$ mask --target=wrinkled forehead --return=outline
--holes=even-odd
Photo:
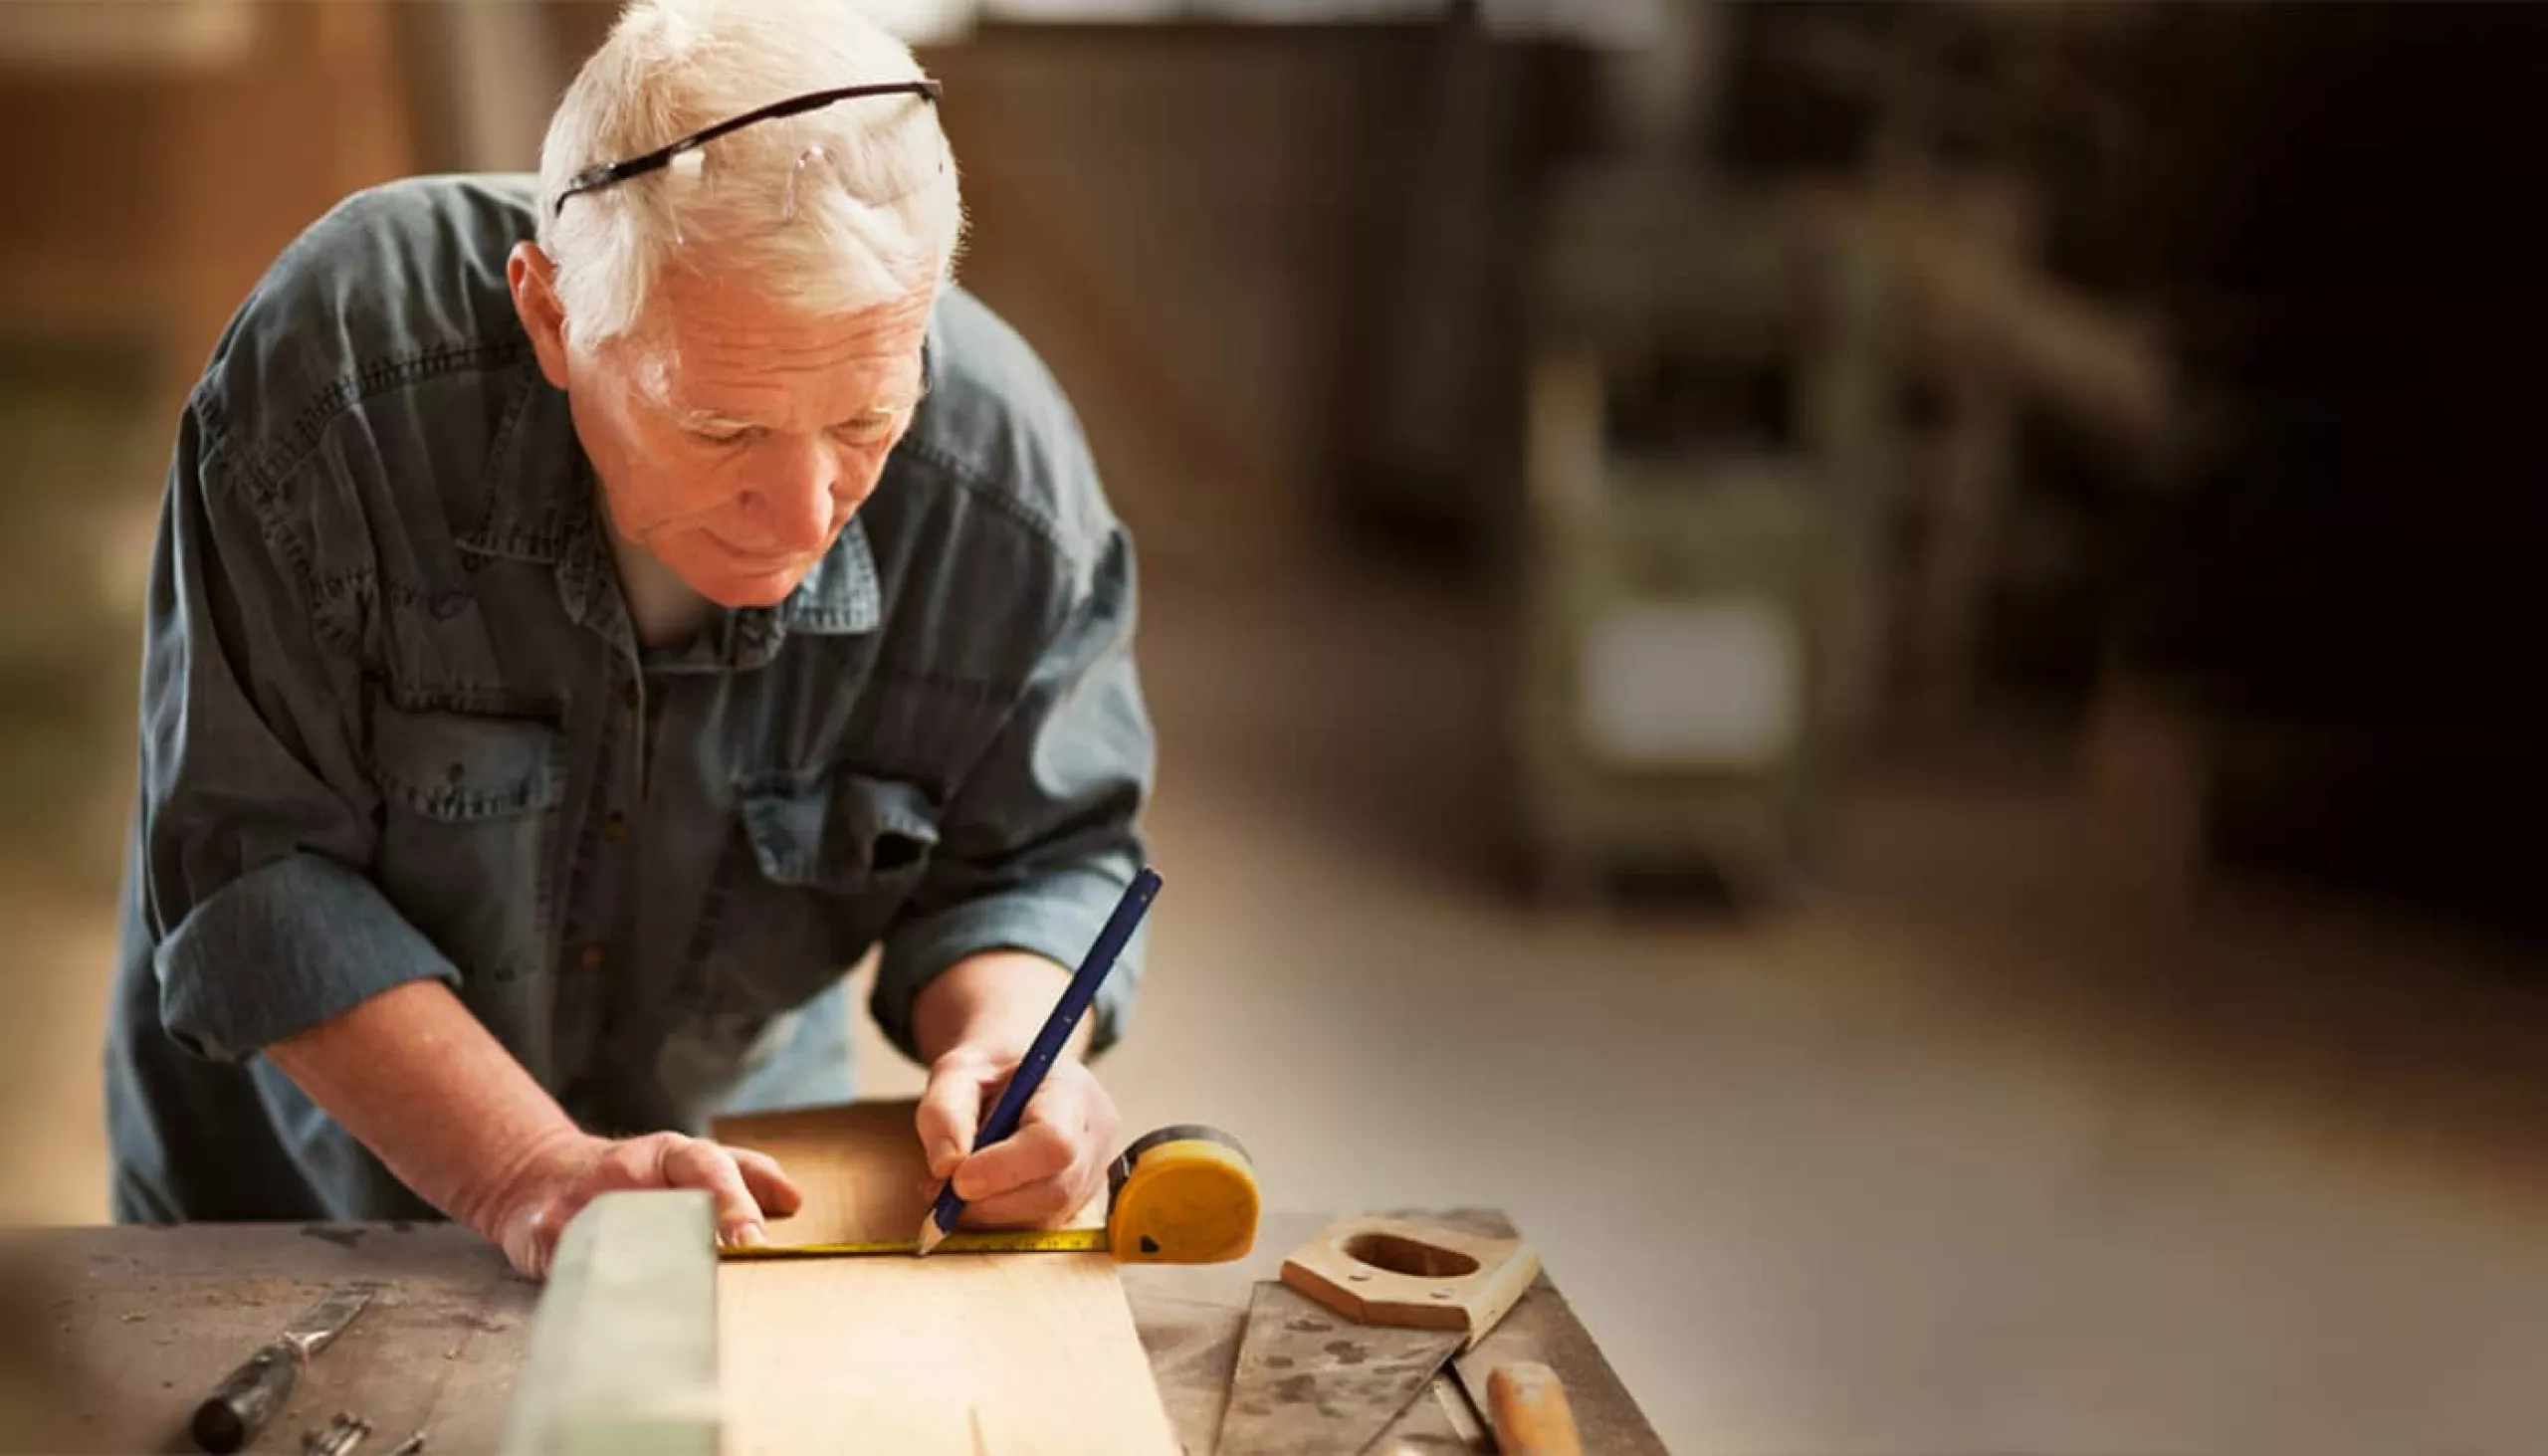
[[[809,312],[740,280],[694,280],[660,289],[650,301],[644,324],[626,338],[628,379],[641,400],[674,413],[724,410],[737,401],[766,400],[772,391],[814,396],[835,410],[901,407],[918,401],[923,379],[922,355],[936,290],[927,286],[896,302],[847,312]]]

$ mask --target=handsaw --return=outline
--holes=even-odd
[[[1220,1456],[1323,1456],[1361,1451],[1382,1435],[1454,1357],[1487,1334],[1538,1276],[1539,1257],[1519,1239],[1487,1239],[1438,1225],[1375,1218],[1349,1218],[1333,1224],[1285,1260],[1281,1284],[1258,1286],[1253,1298],[1216,1449]]]
[[[1461,1332],[1361,1327],[1282,1284],[1259,1284],[1254,1292],[1216,1449],[1218,1456],[1330,1456],[1363,1450],[1385,1431],[1426,1390],[1465,1338]]]

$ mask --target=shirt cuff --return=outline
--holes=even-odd
[[[888,1041],[917,1063],[921,1058],[913,1028],[916,1001],[922,989],[948,968],[970,955],[999,950],[1029,951],[1076,971],[1119,902],[1128,883],[1096,872],[1041,877],[1030,887],[966,901],[899,925],[886,938],[870,1008]],[[1108,1049],[1124,1035],[1141,974],[1149,928],[1146,922],[1134,935],[1095,994],[1091,1057]]]
[[[195,1053],[217,1061],[232,1062],[314,1027],[398,984],[429,977],[457,984],[458,973],[426,936],[412,927],[369,881],[335,861],[307,852],[286,857],[243,875],[197,905],[153,952],[163,1025],[172,1036]]]

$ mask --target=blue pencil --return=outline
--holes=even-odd
[[[980,1129],[972,1146],[975,1152],[1014,1136],[1025,1108],[1125,947],[1162,885],[1157,871],[1145,866],[1130,884]],[[950,1179],[942,1188],[919,1234],[918,1253],[927,1255],[956,1227],[965,1206]]]

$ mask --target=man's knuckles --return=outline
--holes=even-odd
[[[985,1226],[1016,1226],[1054,1223],[1072,1212],[1085,1200],[1074,1196],[1073,1188],[1062,1180],[1047,1178],[976,1203],[969,1210],[973,1220]]]
[[[1079,1149],[1071,1138],[1050,1124],[1029,1124],[1015,1136],[967,1159],[956,1172],[956,1191],[967,1199],[992,1196],[1018,1188],[1039,1179],[1057,1176],[1069,1169],[1078,1158]]]
[[[961,1082],[974,1089],[1001,1078],[1014,1064],[967,1049],[959,1048],[949,1052],[932,1064],[929,1079],[932,1090],[937,1090],[941,1084]]]

